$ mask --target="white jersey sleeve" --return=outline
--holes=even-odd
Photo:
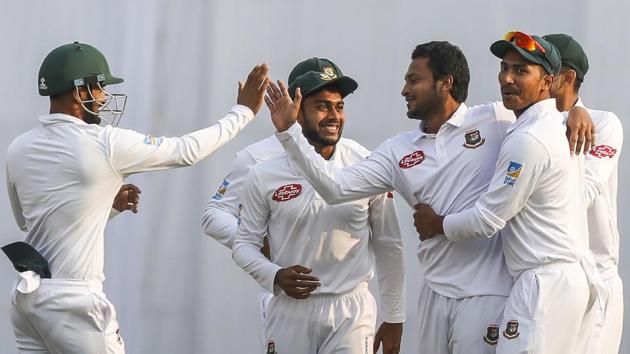
[[[339,168],[325,160],[318,154],[303,135],[300,124],[296,123],[284,132],[276,133],[276,137],[280,141],[292,162],[323,199],[330,204],[338,204],[361,199],[393,190],[393,173],[391,165],[386,156],[379,147],[366,159],[345,168]]]
[[[370,198],[369,207],[369,215],[371,234],[371,241],[375,259],[375,264],[381,302],[383,308],[382,315],[383,321],[391,323],[401,323],[405,321],[405,286],[403,242],[392,192],[385,194],[381,194]]]
[[[108,130],[109,134],[106,140],[108,153],[111,165],[116,173],[125,176],[135,173],[173,168],[193,165],[211,154],[234,137],[255,117],[253,113],[247,106],[237,105],[231,109],[225,117],[210,127],[196,131],[180,137],[155,137],[130,130],[114,128]]]
[[[27,231],[27,225],[19,199],[16,189],[7,168],[6,173],[6,182],[9,199],[14,217],[17,225],[21,231]]]
[[[464,211],[446,216],[443,222],[444,234],[450,241],[456,241],[474,237],[490,237],[503,228],[507,222],[521,210],[535,189],[542,172],[549,163],[549,155],[543,144],[531,135],[526,133],[521,133],[507,139],[501,148],[493,177],[487,191],[483,193],[473,207]]]
[[[217,191],[210,199],[203,213],[202,222],[202,227],[205,233],[227,247],[232,249],[234,239],[238,230],[238,225],[240,221],[240,215],[241,201],[240,197],[245,179],[256,161],[246,150],[242,150],[237,153],[231,170],[223,180]]]
[[[232,247],[232,256],[235,263],[254,278],[262,287],[270,292],[278,291],[273,294],[278,295],[280,290],[274,288],[274,283],[276,272],[282,268],[273,263],[262,254],[260,250],[263,246],[263,240],[264,236],[267,232],[267,223],[270,213],[270,209],[268,203],[259,186],[262,185],[254,168],[247,176],[240,196],[243,207],[241,214],[241,222],[238,227],[238,231]]]
[[[589,207],[593,204],[599,195],[606,187],[610,178],[611,174],[615,172],[619,161],[619,155],[621,151],[623,142],[623,128],[617,116],[607,111],[608,116],[598,127],[596,141],[597,145],[593,147],[585,157],[586,161],[585,164],[586,202]]]

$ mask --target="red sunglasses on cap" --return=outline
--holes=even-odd
[[[525,33],[517,31],[512,31],[505,34],[502,39],[513,43],[520,48],[524,49],[530,52],[534,52],[537,48],[543,53],[545,53],[545,49],[531,36]]]

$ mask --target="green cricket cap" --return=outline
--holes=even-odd
[[[92,46],[83,43],[76,42],[58,47],[50,52],[43,61],[39,71],[38,80],[39,95],[46,96],[61,94],[72,90],[77,86],[81,86],[88,83],[93,84],[99,82],[102,86],[124,82],[124,79],[112,76],[105,56],[98,50]]]
[[[359,84],[353,79],[344,75],[337,65],[327,59],[314,57],[298,63],[290,73],[288,81],[289,86],[288,90],[291,98],[295,98],[295,90],[299,87],[304,98],[305,97],[318,91],[326,87],[332,86],[338,89],[343,97],[355,91]]]
[[[570,68],[576,71],[577,76],[580,81],[583,81],[589,67],[588,59],[581,45],[571,36],[564,34],[551,34],[543,36],[543,39],[553,44],[559,51],[561,58],[562,65]]]
[[[558,73],[561,66],[561,59],[559,51],[551,43],[536,35],[527,35],[521,32],[510,32],[513,33],[520,33],[532,38],[541,48],[536,46],[533,50],[529,50],[517,45],[518,40],[514,40],[516,37],[511,40],[502,39],[495,42],[490,46],[490,51],[497,57],[502,59],[508,50],[512,49],[515,50],[528,61],[542,66],[550,74],[554,75]]]

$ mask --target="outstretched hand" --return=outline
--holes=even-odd
[[[263,64],[256,65],[249,74],[245,83],[243,84],[240,80],[238,83],[238,89],[237,104],[243,105],[249,107],[256,115],[262,106],[264,94],[270,81],[268,76],[269,68],[268,64],[262,63]]]
[[[270,82],[267,89],[267,94],[265,97],[265,102],[271,113],[272,122],[278,131],[282,132],[288,129],[296,122],[302,98],[301,92],[300,88],[297,88],[295,94],[295,100],[291,99],[287,89],[283,81],[279,80],[277,86],[274,82]]]

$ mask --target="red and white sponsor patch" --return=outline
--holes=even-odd
[[[617,150],[609,146],[605,145],[599,145],[594,147],[590,150],[590,154],[598,158],[604,158],[606,157],[611,158],[616,154]]]
[[[302,186],[299,184],[288,184],[283,186],[282,186],[275,191],[272,199],[277,202],[281,202],[296,198],[301,194],[302,190]]]
[[[400,168],[405,169],[410,168],[419,164],[423,162],[425,157],[424,152],[419,150],[405,156],[400,160],[399,165]]]

